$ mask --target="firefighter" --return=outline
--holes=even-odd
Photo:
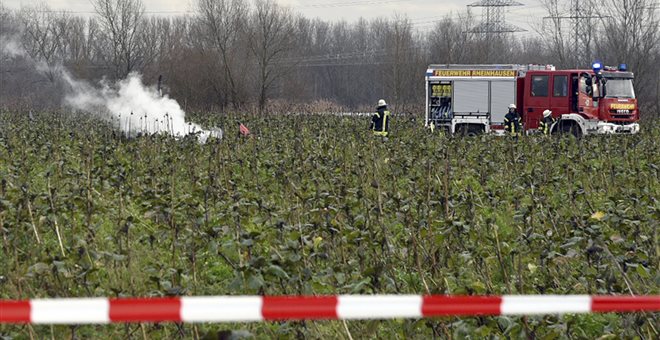
[[[387,109],[387,104],[384,99],[379,99],[376,112],[372,117],[370,126],[370,130],[372,130],[374,135],[378,136],[387,137],[389,129],[389,119],[390,113]]]
[[[508,113],[505,115],[504,122],[505,126],[505,130],[509,132],[512,136],[517,138],[521,133],[520,115],[518,114],[516,104],[510,104]]]
[[[556,121],[552,116],[552,111],[546,109],[543,113],[543,119],[540,121],[539,126],[539,130],[542,134],[546,135],[550,135],[552,126]]]

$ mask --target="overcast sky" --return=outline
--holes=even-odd
[[[282,6],[290,6],[294,11],[311,18],[316,17],[331,21],[345,20],[350,22],[360,18],[390,17],[396,14],[408,16],[416,27],[420,29],[429,29],[434,25],[435,21],[448,14],[466,10],[467,5],[473,3],[478,0],[277,0]],[[528,30],[527,34],[534,34],[530,24],[541,21],[545,14],[538,0],[518,0],[526,6],[509,7],[506,12],[506,18],[508,22]],[[193,0],[143,0],[149,15],[170,15],[185,14],[192,9]],[[66,10],[84,15],[94,11],[89,0],[44,0],[53,10]],[[1,0],[8,8],[19,8],[23,6],[33,4],[40,0]],[[474,14],[480,17],[481,13],[481,8],[473,8]]]

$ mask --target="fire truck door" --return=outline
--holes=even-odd
[[[560,114],[569,113],[569,103],[570,99],[569,94],[569,78],[567,74],[563,75],[553,75],[552,80],[552,95],[550,99],[550,108],[556,115]]]
[[[594,90],[592,76],[587,73],[582,73],[579,78],[579,88],[580,86],[578,97],[578,113],[584,116],[589,119],[598,118],[598,98],[594,98]]]
[[[542,116],[542,112],[550,107],[550,97],[551,93],[550,82],[550,74],[547,72],[535,72],[532,74],[528,74],[530,81],[526,82],[526,92],[524,96],[525,100],[525,104],[522,112],[524,125],[526,129],[536,129]]]

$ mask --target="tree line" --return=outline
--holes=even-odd
[[[658,4],[653,0],[603,0],[596,3],[576,40],[569,21],[560,17],[569,10],[570,0],[540,0],[548,13],[547,19],[539,18],[532,35],[470,33],[478,21],[469,9],[432,20],[430,29],[422,30],[409,17],[397,15],[389,18],[361,19],[351,23],[307,18],[272,0],[194,0],[194,10],[190,15],[170,16],[154,16],[147,12],[141,0],[92,0],[95,14],[87,16],[53,10],[43,3],[15,10],[8,9],[0,0],[0,41],[4,46],[0,64],[0,105],[22,105],[34,107],[57,107],[64,88],[57,78],[57,68],[66,68],[74,77],[92,82],[122,79],[132,72],[139,72],[147,84],[155,84],[162,75],[165,91],[187,109],[220,111],[227,110],[250,110],[272,112],[291,110],[370,110],[378,98],[385,98],[392,103],[396,111],[417,113],[424,108],[424,76],[427,65],[451,63],[553,64],[559,68],[588,68],[592,60],[600,58],[607,66],[626,62],[636,75],[636,89],[644,114],[660,112],[660,34]],[[27,60],[37,61],[40,67],[31,67]]]

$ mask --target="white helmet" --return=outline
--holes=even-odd
[[[550,110],[545,110],[543,113],[543,117],[545,118],[549,117],[552,113],[552,111]]]
[[[510,104],[509,107],[509,109],[517,109],[516,105],[514,104]]]
[[[384,99],[380,99],[378,102],[378,107],[382,107],[387,106],[387,104],[385,100]]]

